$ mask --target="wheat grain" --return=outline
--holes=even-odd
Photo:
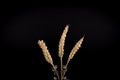
[[[38,40],[38,44],[41,49],[42,49],[43,53],[44,56],[46,61],[52,65],[53,65],[53,61],[49,51],[47,48],[47,47],[44,41],[42,40]]]
[[[67,24],[61,36],[59,43],[59,52],[58,56],[61,57],[63,57],[64,53],[64,47],[66,35],[68,31],[69,26]]]
[[[71,51],[69,55],[68,60],[66,66],[69,62],[74,56],[78,50],[80,48],[84,38],[84,35],[75,45]]]

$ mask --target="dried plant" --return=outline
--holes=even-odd
[[[47,62],[51,64],[52,66],[53,62],[53,61],[49,51],[48,50],[46,45],[44,41],[42,40],[40,41],[39,39],[38,44],[42,49],[43,53],[43,54]]]
[[[63,32],[59,42],[59,52],[58,56],[60,57],[60,61],[61,71],[61,80],[62,80],[63,76],[62,72],[63,73],[62,71],[64,70],[62,70],[63,68],[63,63],[62,65],[63,61],[62,63],[62,58],[64,54],[64,47],[66,35],[68,31],[68,27],[69,27],[67,24]]]
[[[64,53],[64,48],[66,35],[68,31],[69,26],[67,24],[63,32],[59,42],[59,55],[58,55],[60,58],[63,57]]]
[[[66,66],[67,66],[69,62],[74,56],[78,50],[80,48],[84,38],[83,36],[75,45],[71,51],[68,58]]]
[[[38,44],[41,48],[43,52],[43,56],[44,55],[46,61],[51,64],[54,70],[54,71],[58,78],[59,80],[59,75],[53,63],[53,61],[49,51],[47,48],[47,47],[44,41],[43,40],[39,41],[41,40],[38,40]]]
[[[43,53],[44,56],[46,61],[52,65],[53,72],[54,72],[57,77],[58,80],[65,80],[65,77],[64,77],[67,70],[68,63],[70,62],[70,61],[74,56],[78,50],[80,48],[84,38],[84,36],[77,42],[71,51],[68,58],[66,65],[63,65],[62,59],[64,54],[64,50],[65,40],[68,30],[69,26],[67,24],[61,36],[59,43],[59,48],[58,55],[60,58],[60,75],[59,72],[56,67],[53,63],[53,61],[49,51],[47,48],[47,47],[44,41],[42,40],[38,40],[38,44],[41,49],[42,49]]]

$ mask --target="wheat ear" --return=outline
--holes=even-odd
[[[63,57],[64,53],[64,47],[66,35],[68,31],[69,26],[67,24],[61,36],[59,43],[59,55],[57,56],[62,57]]]
[[[47,48],[47,47],[44,41],[42,40],[38,40],[38,44],[41,49],[42,49],[43,53],[44,56],[46,61],[52,65],[53,63],[53,61],[49,51]]]
[[[51,64],[58,78],[58,80],[60,80],[59,74],[58,74],[57,70],[56,70],[54,65],[53,62],[52,58],[48,49],[47,48],[47,47],[44,41],[43,40],[39,41],[41,40],[38,40],[38,44],[41,49],[42,49],[43,53],[44,56],[46,61]]]
[[[75,45],[71,51],[68,58],[66,66],[66,68],[69,62],[74,56],[78,50],[80,48],[84,38],[84,35]]]

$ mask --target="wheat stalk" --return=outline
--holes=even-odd
[[[74,56],[78,50],[80,48],[84,38],[84,35],[75,45],[71,51],[68,58],[66,66],[67,68],[67,66],[70,61]]]
[[[62,58],[64,54],[64,47],[66,35],[68,31],[69,26],[67,24],[61,36],[59,43],[59,50],[58,54],[59,52],[58,56],[60,57],[60,63],[61,67],[60,65],[61,69],[61,73],[60,71],[61,76],[61,80],[62,80],[63,76],[62,74],[63,72],[62,67],[63,69],[62,65],[63,67]]]
[[[44,56],[46,61],[51,64],[58,78],[58,80],[60,79],[59,76],[59,75],[56,69],[55,70],[55,66],[54,66],[52,58],[48,49],[47,48],[47,47],[44,41],[42,40],[38,40],[38,44],[41,49],[42,49],[43,53]]]

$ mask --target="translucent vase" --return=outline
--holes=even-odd
[[[58,76],[55,71],[56,70],[58,74],[62,72],[62,76],[63,74],[62,78],[63,76],[62,80],[71,80],[69,79],[65,76],[66,71],[67,73],[67,69],[63,64],[62,71],[58,71],[59,69],[60,68],[56,65],[55,64],[55,69],[52,68],[53,74],[54,72],[53,80],[61,80],[61,77],[59,76],[60,79],[58,79]]]

